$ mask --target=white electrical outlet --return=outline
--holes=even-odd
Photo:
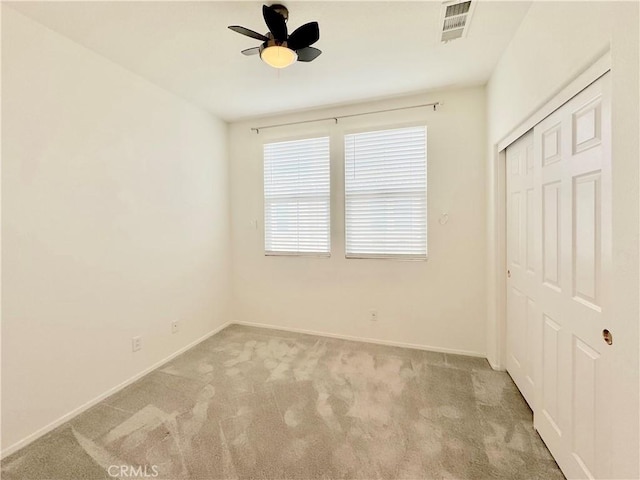
[[[378,319],[378,311],[376,310],[370,310],[369,312],[369,316],[371,321],[377,321]]]
[[[179,332],[179,326],[180,328],[179,321],[176,320],[171,323],[171,328],[172,334]]]
[[[132,338],[132,351],[135,352],[141,350],[142,346],[142,337],[138,336]]]

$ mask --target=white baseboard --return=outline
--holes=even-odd
[[[486,358],[486,354],[478,352],[463,350],[438,347],[428,345],[416,344],[392,341],[361,337],[324,332],[266,324],[256,323],[258,322],[232,321],[233,324],[278,330],[319,336],[331,338],[391,346],[437,352]]]
[[[4,449],[0,453],[0,458],[4,458],[9,455],[26,446],[76,416],[90,408],[111,395],[122,389],[176,357],[212,336],[230,325],[233,322],[226,322],[192,342],[159,361],[116,386],[104,392],[91,400],[62,416],[21,440]]]
[[[506,368],[500,364],[495,364],[488,359],[487,359],[492,369],[498,371],[506,371]]]

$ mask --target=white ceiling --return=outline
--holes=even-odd
[[[480,1],[476,5],[467,38],[444,44],[439,43],[441,3],[432,1],[340,2],[284,1],[289,10],[289,31],[314,19],[320,26],[320,39],[315,46],[324,52],[312,63],[297,63],[285,70],[276,70],[262,63],[258,56],[246,57],[239,50],[259,45],[259,41],[232,32],[226,26],[238,24],[262,33],[266,32],[261,10],[262,2],[248,1],[206,2],[10,2],[13,8],[113,61],[229,121],[274,113],[388,97],[446,87],[484,84],[530,6],[530,2]]]

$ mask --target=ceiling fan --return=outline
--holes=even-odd
[[[262,9],[264,19],[269,31],[264,35],[241,26],[232,25],[227,28],[248,37],[263,41],[260,46],[242,50],[243,55],[254,55],[259,54],[261,59],[270,66],[277,68],[283,68],[292,64],[296,61],[309,62],[315,59],[322,53],[319,49],[310,46],[319,40],[319,28],[317,22],[311,22],[303,25],[295,30],[289,35],[287,29],[288,11],[286,7],[280,4],[269,5],[263,5]]]

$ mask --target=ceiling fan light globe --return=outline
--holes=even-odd
[[[260,51],[260,56],[263,61],[272,67],[277,68],[284,68],[289,66],[297,60],[297,54],[295,51],[283,46],[275,45],[265,47]]]

